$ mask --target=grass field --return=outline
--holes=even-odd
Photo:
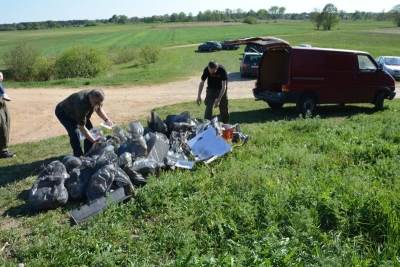
[[[396,31],[391,22],[362,21],[358,22],[341,22],[337,28],[329,32],[314,30],[310,21],[281,21],[253,25],[212,23],[208,24],[166,24],[107,26],[32,31],[0,32],[0,56],[20,42],[27,43],[49,56],[55,56],[71,46],[84,45],[94,46],[107,52],[111,49],[130,47],[141,47],[147,45],[155,45],[161,47],[170,47],[180,45],[194,44],[209,40],[220,40],[256,36],[276,36],[287,40],[293,44],[308,43],[315,46],[365,50],[376,56],[383,55],[400,55],[400,49],[398,45],[400,39],[400,31]],[[127,85],[160,83],[185,78],[189,76],[198,74],[210,59],[214,59],[225,65],[230,72],[239,71],[239,59],[242,51],[199,54],[194,52],[197,47],[193,47],[166,49],[162,51],[161,59],[157,63],[144,67],[135,67],[130,63],[112,66],[110,71],[92,79],[55,80],[50,82],[6,83],[12,87],[35,87],[68,86],[78,87],[85,85]],[[387,28],[393,28],[393,31],[381,30]]]
[[[309,266],[398,266],[400,262],[400,164],[400,101],[391,101],[384,111],[374,113],[369,105],[347,106],[343,108],[328,106],[319,109],[320,118],[299,119],[293,106],[274,113],[265,107],[265,103],[248,100],[235,100],[230,102],[233,122],[238,122],[251,137],[249,144],[234,149],[233,153],[207,167],[201,164],[194,172],[186,171],[164,172],[159,178],[153,177],[147,186],[138,190],[135,198],[124,204],[115,206],[81,226],[69,227],[66,207],[39,214],[32,213],[24,203],[26,190],[30,188],[40,165],[69,152],[67,137],[60,137],[33,144],[12,146],[19,158],[0,162],[0,210],[3,215],[0,221],[0,249],[6,242],[10,243],[0,254],[0,266],[23,262],[28,266],[111,266],[115,265],[130,266]],[[203,110],[188,103],[158,109],[162,116],[187,110],[200,117]]]

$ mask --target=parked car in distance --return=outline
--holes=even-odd
[[[237,50],[241,47],[238,45],[234,44],[230,44],[225,41],[224,40],[221,44],[222,46],[222,50]]]
[[[243,54],[243,58],[241,58],[240,71],[241,77],[258,77],[259,63],[261,59],[262,55],[261,53],[248,52],[250,53],[245,53]]]
[[[385,98],[392,100],[395,96],[395,81],[387,72],[380,68],[374,59],[367,52],[359,51],[331,49],[291,47],[287,42],[280,40],[276,42],[265,43],[264,52],[259,65],[259,75],[253,92],[256,99],[266,101],[272,109],[279,109],[286,103],[296,103],[298,110],[303,114],[313,114],[318,104],[372,103],[378,110],[383,108]]]
[[[380,67],[387,72],[394,78],[398,81],[400,81],[400,57],[390,56],[382,56],[378,58],[377,57],[377,62]]]
[[[212,52],[222,50],[222,46],[219,42],[215,41],[209,41],[202,44],[198,47],[198,51],[201,52]]]

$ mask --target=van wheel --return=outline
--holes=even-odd
[[[376,96],[375,98],[374,105],[375,110],[382,110],[384,106],[384,101],[386,97],[386,93],[382,91],[380,91]]]
[[[278,110],[282,108],[283,107],[283,103],[269,102],[267,101],[268,106],[273,110]]]
[[[316,107],[316,101],[315,97],[309,95],[305,95],[301,97],[300,97],[299,101],[298,101],[296,106],[299,112],[304,116],[311,116],[315,113]]]

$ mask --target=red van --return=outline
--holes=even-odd
[[[389,74],[382,70],[371,56],[366,52],[358,51],[304,47],[292,47],[285,41],[275,38],[253,38],[235,41],[241,43],[256,43],[264,47],[264,52],[259,65],[259,74],[255,89],[253,89],[254,95],[257,100],[265,100],[272,109],[279,109],[286,103],[296,103],[299,112],[305,114],[314,112],[318,104],[373,103],[376,109],[382,109],[384,100],[395,98],[395,81]]]

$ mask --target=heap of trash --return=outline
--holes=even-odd
[[[193,119],[187,111],[178,115],[168,115],[164,121],[154,112],[152,112],[145,129],[139,121],[131,122],[126,129],[119,127],[114,127],[111,135],[104,136],[98,128],[94,130],[100,137],[100,141],[94,144],[92,148],[84,157],[78,158],[71,156],[66,156],[62,161],[54,161],[44,167],[30,190],[28,201],[31,206],[38,210],[53,209],[64,205],[71,201],[79,201],[89,203],[69,213],[76,223],[78,223],[106,208],[107,202],[105,198],[109,193],[113,201],[118,202],[130,197],[136,188],[145,185],[150,177],[158,175],[163,170],[179,168],[193,170],[196,164],[203,161],[207,164],[228,153],[232,150],[232,145],[239,143],[243,144],[247,142],[248,136],[242,133],[239,125],[221,124],[216,117],[213,121]]]

